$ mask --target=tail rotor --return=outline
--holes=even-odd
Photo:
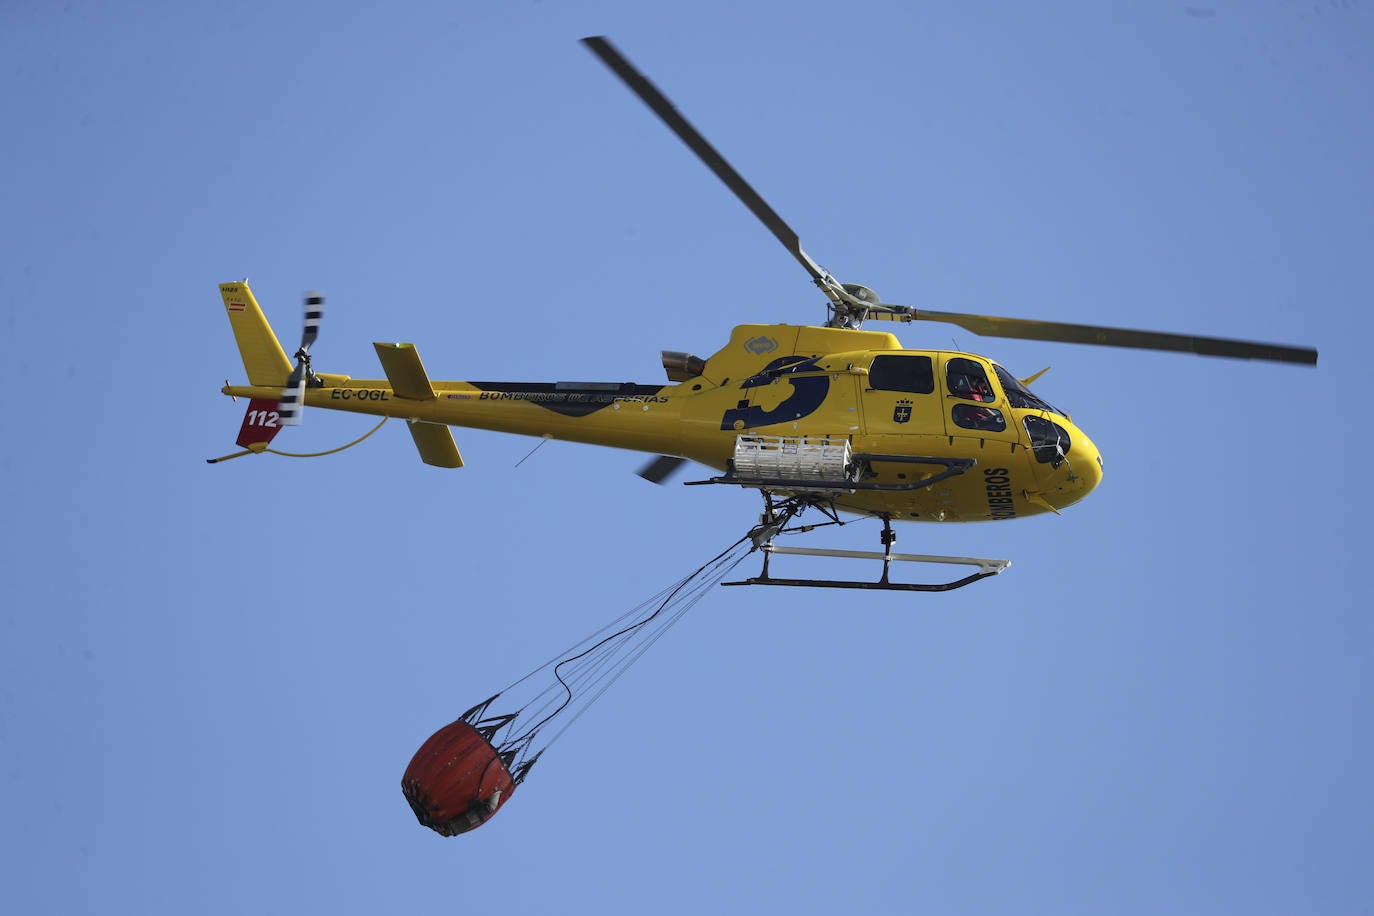
[[[304,323],[301,345],[294,355],[296,361],[295,366],[288,379],[279,403],[279,423],[283,426],[300,425],[306,388],[317,381],[312,367],[309,349],[317,338],[323,314],[324,297],[322,293],[312,291],[304,295]]]

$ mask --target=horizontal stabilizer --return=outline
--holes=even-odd
[[[376,342],[374,346],[388,379],[397,398],[418,401],[436,400],[437,396],[413,344]],[[409,420],[407,424],[423,462],[432,466],[448,468],[461,468],[463,461],[449,427],[445,425]]]
[[[414,345],[407,343],[373,343],[386,374],[397,397],[414,400],[434,400],[436,395]]]
[[[449,427],[443,425],[409,420],[407,424],[423,462],[432,466],[448,468],[462,468],[463,461]]]

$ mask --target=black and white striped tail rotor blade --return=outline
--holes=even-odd
[[[296,367],[291,374],[281,396],[278,409],[279,415],[279,425],[284,426],[294,426],[300,424],[304,404],[304,400],[307,381],[304,362],[298,362]]]
[[[304,295],[304,318],[301,345],[295,356],[296,364],[288,380],[279,402],[279,423],[284,426],[295,426],[301,423],[306,389],[314,377],[309,352],[311,346],[317,338],[323,315],[324,295],[312,290]]]
[[[323,294],[317,291],[306,292],[304,299],[304,323],[301,347],[301,351],[308,351],[317,337],[323,314],[324,298]]]

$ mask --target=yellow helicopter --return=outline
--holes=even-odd
[[[245,280],[219,285],[250,384],[224,386],[223,394],[251,399],[237,442],[243,450],[218,460],[266,451],[281,427],[298,424],[306,405],[405,420],[424,463],[454,469],[464,464],[449,427],[468,427],[641,451],[658,456],[640,474],[659,483],[689,459],[720,472],[701,483],[757,489],[764,500],[762,519],[750,534],[765,556],[762,573],[741,583],[930,591],[955,589],[1003,571],[1007,560],[893,553],[894,521],[962,522],[1007,520],[1061,510],[1088,495],[1102,481],[1102,458],[1090,438],[1063,412],[1032,393],[1029,384],[987,357],[967,352],[904,348],[892,333],[861,329],[865,320],[948,322],[980,335],[1161,350],[1315,365],[1318,353],[1312,348],[928,310],[884,303],[867,287],[839,282],[802,250],[798,236],[659,91],[604,37],[590,37],[583,42],[676,133],[766,226],[809,274],[828,300],[825,326],[754,324],[735,327],[726,346],[707,359],[674,350],[661,353],[668,384],[430,380],[413,343],[374,343],[385,378],[364,380],[313,370],[310,353],[323,315],[323,296],[307,293],[303,339],[291,362]],[[831,524],[842,524],[841,512],[879,518],[882,552],[777,546],[777,535],[812,530],[795,522],[806,509],[818,510]],[[769,558],[778,553],[880,560],[878,580],[780,578],[769,574]],[[966,565],[974,571],[954,581],[929,584],[891,581],[893,561]]]

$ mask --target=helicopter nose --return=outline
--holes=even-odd
[[[1094,490],[1101,482],[1103,474],[1103,462],[1100,452],[1094,443],[1080,431],[1076,441],[1070,451],[1071,472],[1079,477],[1078,484],[1081,498]]]
[[[1100,452],[1090,438],[1080,430],[1071,426],[1062,431],[1067,435],[1069,448],[1061,453],[1063,460],[1042,465],[1042,496],[1049,507],[1057,511],[1075,503],[1087,496],[1100,484],[1103,472],[1103,465]],[[1065,442],[1061,439],[1059,444],[1062,449]]]

